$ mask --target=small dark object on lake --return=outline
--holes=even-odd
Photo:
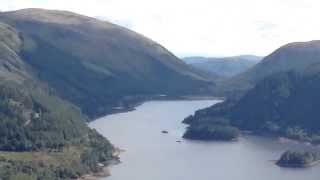
[[[164,130],[161,132],[164,134],[168,134],[168,131]]]

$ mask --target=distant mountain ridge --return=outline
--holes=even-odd
[[[242,56],[224,57],[209,57],[211,58],[203,57],[187,57],[182,59],[187,63],[200,70],[202,70],[211,74],[227,78],[231,77],[243,72],[252,67],[259,62],[262,58],[262,57],[250,55],[240,55]]]
[[[290,43],[281,47],[266,57],[259,63],[253,67],[242,73],[237,76],[231,78],[222,83],[222,87],[221,89],[229,91],[244,91],[253,87],[256,83],[265,78],[273,74],[289,71],[300,72],[305,70],[309,66],[320,62],[320,41],[311,41],[309,42],[300,42]]]
[[[182,59],[188,64],[190,64],[204,62],[212,60],[242,60],[259,61],[263,59],[263,57],[262,56],[248,55],[240,55],[236,56],[228,56],[216,57],[196,56],[183,57]]]

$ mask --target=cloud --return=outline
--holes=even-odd
[[[269,31],[274,30],[277,26],[277,25],[271,22],[267,21],[256,21],[257,30],[260,31]]]
[[[320,2],[315,0],[308,0],[304,1],[298,0],[263,0],[259,1],[255,0],[177,0],[137,0],[133,1],[127,0],[80,0],[36,0],[1,0],[0,10],[10,10],[31,7],[37,7],[68,10],[95,17],[102,17],[107,20],[129,28],[142,34],[160,43],[179,56],[196,55],[214,56],[219,55],[227,56],[241,54],[247,54],[266,55],[280,46],[290,42],[299,41],[306,41],[316,39],[320,39],[320,24],[318,20],[320,13],[318,9]]]
[[[130,28],[128,29],[133,29],[133,23],[128,19],[111,19],[107,17],[101,16],[95,16],[95,18],[106,21],[119,25],[123,27]]]

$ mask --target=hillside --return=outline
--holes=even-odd
[[[115,150],[111,143],[95,131],[88,128],[85,118],[79,110],[79,109],[57,97],[51,95],[37,83],[32,81],[17,83],[12,81],[0,80],[0,128],[2,129],[0,139],[0,177],[4,179],[68,179],[78,177],[84,174],[101,171],[101,167],[97,163],[105,163],[116,158],[113,155]]]
[[[115,108],[129,106],[145,97],[164,95],[172,96],[203,93],[208,93],[214,84],[201,73],[182,62],[160,45],[138,34],[118,26],[102,21],[69,12],[38,9],[26,9],[17,11],[0,12],[0,126],[3,130],[0,139],[0,177],[6,179],[65,179],[78,178],[84,174],[99,172],[113,160],[118,159],[115,155],[116,150],[110,142],[94,130],[89,129],[86,123],[89,119],[110,112]]]
[[[311,41],[309,42],[300,42],[290,43],[281,47],[266,57],[259,63],[245,72],[238,75],[227,80],[220,84],[220,90],[226,92],[246,91],[248,89],[252,88],[256,83],[265,78],[271,75],[282,72],[292,71],[296,72],[300,72],[312,64],[320,62],[320,41]]]
[[[50,89],[46,84],[38,80],[34,75],[31,67],[23,61],[19,54],[23,42],[17,30],[6,24],[0,22],[0,128],[2,129],[0,139],[0,175],[1,179],[67,179],[79,177],[83,174],[100,171],[102,167],[98,167],[98,163],[106,162],[113,159],[114,148],[110,142],[93,130],[89,129],[86,123],[87,119],[78,108],[54,95]]]
[[[103,21],[69,12],[38,9],[27,9],[16,11],[0,13],[0,22],[7,24],[16,32],[16,37],[19,47],[14,58],[22,60],[28,67],[30,72],[36,77],[47,84],[54,90],[56,94],[78,106],[90,117],[95,117],[112,111],[114,107],[131,105],[126,99],[132,100],[135,96],[148,95],[164,95],[172,96],[194,94],[207,94],[214,85],[204,74],[188,66],[160,45],[134,32],[116,25]]]
[[[318,118],[320,114],[318,110],[320,99],[319,93],[320,87],[320,64],[314,64],[302,71],[298,72],[293,71],[274,74],[257,83],[255,87],[247,92],[243,97],[236,101],[228,100],[215,106],[210,107],[196,112],[194,116],[187,118],[185,122],[197,127],[199,124],[211,126],[222,120],[229,125],[237,127],[243,130],[247,130],[259,133],[264,133],[280,135],[295,139],[311,141],[317,143],[319,139],[320,122]]]
[[[187,57],[183,59],[187,64],[189,64],[198,69],[209,73],[214,76],[219,76],[223,78],[228,78],[234,76],[247,70],[252,67],[259,62],[262,58],[262,57],[255,56],[243,55],[244,56],[224,57],[219,58],[211,57],[213,58],[197,57]]]

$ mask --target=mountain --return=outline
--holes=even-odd
[[[255,56],[249,55],[241,55],[243,56],[225,57],[220,57],[222,58],[214,57],[210,58],[200,57],[187,57],[182,59],[187,63],[200,70],[210,73],[211,75],[218,76],[225,78],[228,78],[234,76],[247,70],[252,67],[259,62],[262,58],[262,57]]]
[[[84,113],[92,117],[99,116],[111,111],[114,107],[127,106],[133,98],[145,95],[165,95],[172,96],[194,94],[208,94],[215,85],[205,74],[185,64],[170,52],[160,45],[145,37],[122,27],[103,21],[69,12],[38,9],[25,9],[17,11],[6,12],[0,13],[0,21],[11,29],[16,42],[12,59],[23,61],[32,76],[44,82],[60,97],[67,100],[80,107]]]
[[[227,122],[229,125],[237,127],[243,130],[247,130],[259,133],[268,133],[285,136],[296,139],[303,140],[318,140],[320,128],[320,122],[318,118],[320,114],[317,108],[319,104],[320,97],[318,93],[320,89],[320,65],[317,63],[317,70],[310,73],[308,67],[308,72],[305,73],[287,72],[276,74],[261,81],[252,89],[247,92],[243,97],[236,101],[228,100],[215,106],[210,107],[196,112],[194,116],[188,118],[186,122],[194,126],[198,126],[198,124],[205,124],[209,126],[217,124],[217,119]]]
[[[251,78],[257,83],[254,87],[245,92],[243,96],[238,99],[229,99],[217,105],[198,111],[192,116],[185,119],[185,122],[191,125],[191,129],[201,126],[209,127],[219,125],[223,122],[223,124],[243,130],[248,130],[257,133],[261,133],[274,134],[300,140],[305,140],[317,143],[319,142],[320,122],[318,118],[320,114],[318,110],[320,99],[319,93],[320,87],[320,62],[319,55],[320,45],[319,40],[305,43],[295,43],[284,46],[268,57],[255,67],[246,73],[256,72],[256,76]]]
[[[113,156],[115,149],[110,142],[95,131],[91,129],[86,125],[87,117],[81,113],[79,108],[56,96],[47,83],[40,81],[30,65],[26,63],[20,53],[21,48],[24,42],[19,31],[11,26],[0,21],[0,126],[1,130],[0,134],[0,175],[1,179],[66,179],[75,178],[87,173],[96,172],[101,170],[97,163],[105,163],[116,158]]]
[[[141,100],[155,96],[161,97],[210,93],[215,86],[214,82],[203,73],[185,64],[162,46],[134,32],[110,23],[70,12],[39,9],[26,9],[10,12],[0,12],[0,129],[0,177],[4,179],[75,179],[89,173],[101,173],[110,162],[118,159],[117,150],[107,139],[87,126],[86,121],[114,110],[128,107]]]
[[[290,43],[281,47],[263,59],[263,60],[253,67],[242,73],[227,80],[220,84],[220,88],[224,91],[232,92],[237,91],[244,91],[253,87],[256,83],[265,78],[269,76],[277,73],[289,71],[300,72],[305,70],[309,66],[315,63],[320,63],[320,41],[311,41],[309,42],[300,42]]]

